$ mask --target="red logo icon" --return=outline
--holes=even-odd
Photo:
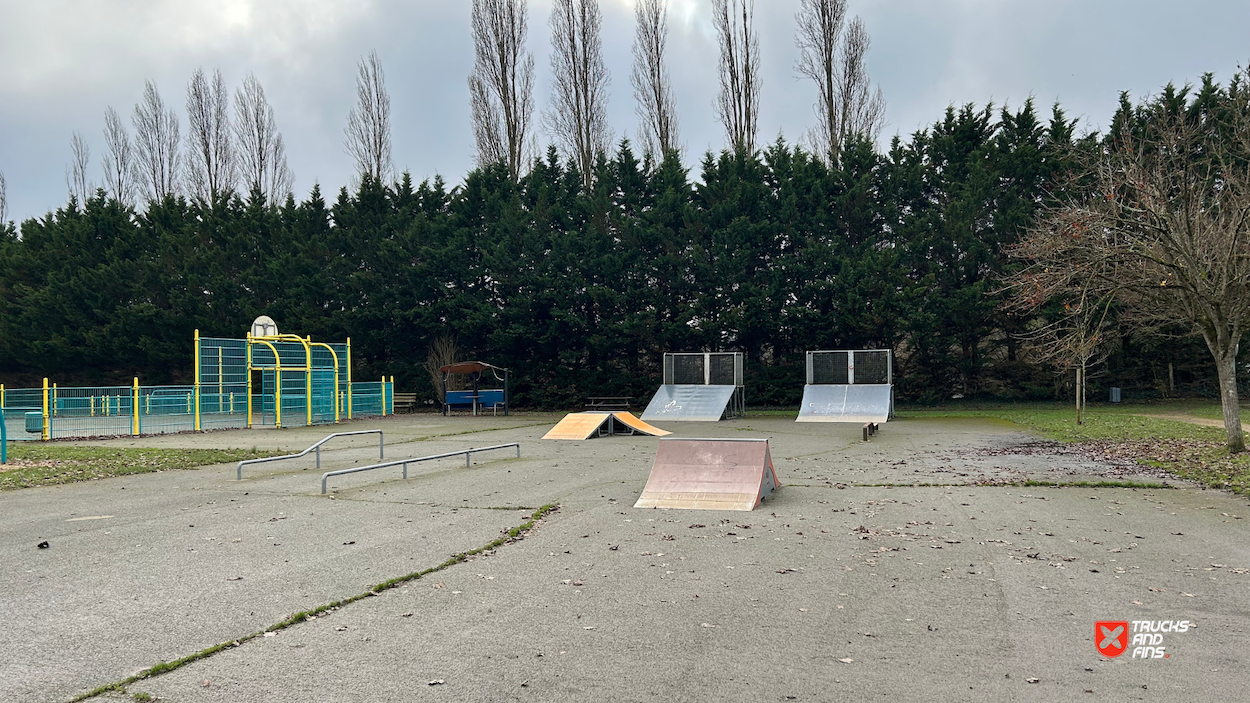
[[[1129,636],[1129,623],[1125,621],[1097,621],[1095,625],[1095,645],[1100,654],[1112,658],[1120,656],[1127,648]]]

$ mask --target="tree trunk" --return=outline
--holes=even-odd
[[[1230,453],[1237,453],[1245,451],[1245,441],[1241,425],[1239,399],[1236,381],[1236,345],[1226,351],[1222,354],[1217,355],[1216,359],[1221,399],[1226,435],[1226,444]]]
[[[1084,381],[1083,374],[1083,367],[1079,365],[1076,369],[1075,396],[1076,418],[1076,425],[1082,425],[1082,406]]]

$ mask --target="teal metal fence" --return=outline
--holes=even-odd
[[[227,377],[201,385],[198,395],[195,386],[141,386],[63,387],[48,386],[45,422],[44,388],[3,389],[0,395],[3,431],[10,441],[41,440],[47,429],[47,439],[163,434],[195,431],[198,411],[201,430],[249,427],[247,385]],[[333,367],[311,370],[311,378],[303,371],[282,371],[282,427],[296,427],[308,425],[309,407],[306,391],[311,380],[312,396],[311,413],[313,425],[330,424],[349,419],[349,398],[351,403],[351,417],[358,418],[393,414],[393,385],[390,381],[340,384],[336,398]],[[257,373],[264,378],[252,394],[252,426],[261,427],[276,425],[276,372]]]
[[[361,417],[387,415],[393,414],[393,383],[389,381],[385,382],[363,382],[353,383],[351,389],[351,403],[354,417]]]

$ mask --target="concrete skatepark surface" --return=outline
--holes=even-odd
[[[323,498],[311,458],[247,468],[243,482],[234,481],[233,464],[1,493],[0,700],[64,701],[157,664],[256,632],[304,609],[364,592],[374,583],[441,564],[450,555],[486,544],[548,502],[560,507],[520,541],[127,688],[166,701],[675,700],[711,701],[1006,700],[1240,700],[1250,685],[1250,509],[1244,498],[1167,479],[1174,489],[972,485],[1023,481],[1162,480],[1153,472],[1061,451],[1006,423],[973,419],[898,420],[865,444],[856,427],[750,417],[716,424],[659,423],[679,436],[769,439],[781,488],[752,513],[633,509],[660,440],[648,437],[607,437],[579,444],[538,441],[558,416],[432,418],[418,415],[344,426],[387,429],[387,459],[520,441],[522,459],[503,454],[430,463],[401,481],[398,468],[337,477]],[[1104,658],[1095,651],[1094,622],[1101,620],[1190,620],[1196,628],[1165,636],[1167,659]],[[116,442],[123,446],[235,446],[301,449],[326,433],[325,427],[299,430],[172,436]],[[323,471],[376,461],[376,446],[365,437],[323,454]],[[134,700],[130,695],[106,694],[97,700]]]

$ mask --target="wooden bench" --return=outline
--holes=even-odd
[[[590,410],[626,410],[630,409],[630,401],[632,397],[606,396],[590,396],[587,400],[585,407]]]
[[[418,393],[392,393],[392,406],[393,412],[398,413],[403,412],[412,413],[416,411],[418,404]]]
[[[475,397],[473,390],[453,391],[447,391],[443,406],[445,414],[454,409],[468,409],[473,410],[490,408],[496,414],[499,407],[504,406],[504,391],[500,389],[478,390]]]

